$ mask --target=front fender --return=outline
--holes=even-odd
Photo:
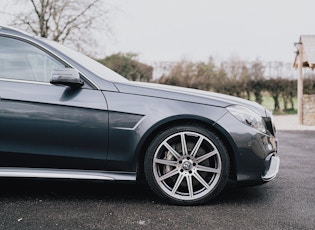
[[[108,103],[109,115],[109,143],[106,169],[115,171],[120,170],[131,172],[135,172],[137,168],[137,163],[143,149],[152,136],[158,133],[160,129],[176,122],[188,120],[197,120],[210,126],[214,125],[216,121],[226,113],[226,109],[219,107],[174,100],[145,96],[115,92],[103,92]]]

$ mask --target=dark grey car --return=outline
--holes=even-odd
[[[91,59],[57,43],[30,35],[8,27],[0,27],[0,177],[56,178],[127,181],[145,178],[152,190],[163,199],[176,204],[200,204],[213,198],[221,192],[229,179],[241,184],[261,184],[274,178],[278,171],[280,161],[277,155],[277,142],[275,136],[275,129],[271,113],[256,103],[230,96],[190,89],[155,84],[131,82]]]

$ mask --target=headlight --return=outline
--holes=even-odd
[[[263,121],[262,117],[252,110],[246,107],[238,105],[235,105],[227,107],[227,110],[234,116],[243,123],[252,127],[260,131],[261,132],[266,133],[266,128],[264,120]]]

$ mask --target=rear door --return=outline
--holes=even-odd
[[[50,168],[69,169],[105,169],[108,140],[108,115],[106,101],[102,93],[86,84],[81,88],[74,88],[52,85],[48,82],[53,68],[65,67],[64,63],[43,50],[28,42],[11,37],[0,37],[0,167]]]

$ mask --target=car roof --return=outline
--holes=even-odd
[[[25,36],[34,37],[33,35],[26,32],[22,30],[14,28],[10,26],[6,26],[0,25],[0,33],[10,34],[15,35]]]

